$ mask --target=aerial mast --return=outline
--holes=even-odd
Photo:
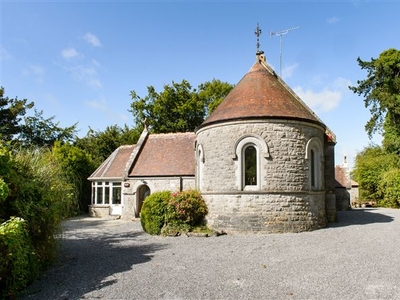
[[[270,31],[270,37],[277,36],[281,37],[280,38],[280,77],[282,77],[282,42],[282,36],[287,34],[290,31],[295,30],[300,28],[300,26],[296,26],[298,27],[294,27],[282,30],[276,32]]]

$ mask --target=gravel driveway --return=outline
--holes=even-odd
[[[27,289],[24,299],[201,299],[382,299],[400,299],[400,210],[388,209],[357,209],[339,212],[339,222],[317,231],[292,234],[246,235],[232,235],[206,238],[185,236],[170,238],[146,235],[138,221],[106,220],[87,218],[75,218],[65,222],[61,245],[61,255],[54,267]]]

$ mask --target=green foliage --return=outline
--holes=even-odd
[[[160,93],[156,92],[154,86],[148,86],[148,95],[143,98],[139,97],[134,90],[130,93],[133,101],[131,104],[131,111],[137,124],[147,123],[153,132],[157,133],[180,132],[186,132],[193,131],[203,122],[205,118],[222,100],[229,92],[233,86],[227,83],[223,83],[217,79],[200,85],[198,90],[192,88],[188,81],[182,79],[181,83],[172,82],[172,85],[165,85],[164,90]]]
[[[37,111],[35,108],[33,116],[29,116],[24,118],[24,124],[21,125],[21,131],[19,134],[19,141],[24,145],[34,146],[39,147],[47,147],[51,148],[56,141],[59,141],[65,143],[74,140],[76,135],[76,129],[77,123],[69,127],[63,128],[59,126],[59,122],[54,123],[54,116],[46,119],[43,116],[43,111]]]
[[[145,200],[142,206],[140,218],[142,227],[145,232],[152,235],[156,235],[160,234],[162,228],[165,222],[165,217],[167,208],[171,195],[171,191],[162,191],[160,192],[156,192],[148,196]]]
[[[147,197],[143,204],[141,212],[141,221],[144,231],[150,234],[156,235],[160,234],[169,235],[176,235],[183,232],[191,231],[192,229],[203,225],[204,219],[208,211],[206,204],[199,191],[195,190],[187,190],[185,191],[172,193],[168,191],[156,192]]]
[[[400,169],[394,168],[387,171],[382,174],[380,183],[379,188],[384,198],[378,202],[379,206],[395,208],[400,208]]]
[[[15,136],[21,132],[21,125],[20,123],[27,110],[31,109],[34,105],[33,101],[29,103],[26,99],[22,100],[16,99],[18,98],[12,99],[4,96],[4,89],[2,86],[0,89],[0,139],[7,141],[13,140]]]
[[[7,277],[0,278],[0,285],[14,289],[22,287],[25,283],[32,280],[52,263],[56,255],[58,247],[56,236],[60,228],[61,221],[75,211],[77,206],[74,195],[74,187],[70,182],[63,166],[48,148],[32,149],[23,149],[19,148],[11,150],[0,147],[0,171],[4,167],[9,171],[1,176],[8,189],[6,197],[2,199],[0,207],[0,220],[12,220],[14,216],[25,220],[26,235],[21,234],[10,237],[14,240],[19,239],[18,243],[25,249],[25,247],[32,248],[29,252],[29,263],[24,269],[24,279],[19,280],[20,284],[11,286],[6,281]],[[1,251],[2,256],[15,255],[7,248],[2,246]],[[7,272],[18,274],[18,270],[12,269],[19,264],[8,264],[10,268]]]
[[[37,265],[34,260],[31,259],[34,252],[30,242],[29,232],[26,223],[23,219],[12,217],[11,219],[5,222],[0,225],[0,298],[11,298],[30,281],[37,276]]]
[[[4,180],[0,177],[0,204],[7,198],[10,192],[10,191],[7,184],[6,184]]]
[[[167,216],[166,220],[167,224],[171,223],[176,224],[186,224],[192,227],[202,224],[204,218],[208,212],[207,206],[199,191],[197,190],[185,190],[187,191],[177,192],[173,193],[170,200],[168,204],[167,212]]]
[[[122,145],[128,145],[135,144],[139,138],[143,128],[142,126],[135,128],[131,129],[126,125],[122,128],[116,125],[112,126],[108,126],[104,131],[94,131],[93,129],[89,129],[89,130],[85,137],[77,139],[74,145],[82,149],[91,154],[93,161],[95,165],[99,165],[112,154],[115,149]]]
[[[349,87],[353,92],[364,97],[365,107],[370,107],[371,117],[365,127],[368,134],[370,136],[377,131],[383,132],[384,144],[386,151],[400,154],[400,145],[398,142],[400,135],[400,51],[392,48],[382,52],[378,59],[371,58],[371,61],[364,61],[359,58],[357,60],[360,67],[368,72],[366,79],[357,81],[358,86]]]
[[[206,113],[205,117],[209,116],[215,109],[224,99],[229,93],[233,89],[234,85],[214,79],[210,82],[201,83],[198,88],[199,92],[199,96],[201,100],[205,105],[207,109],[206,108]]]
[[[383,204],[384,199],[389,199],[387,193],[386,187],[390,186],[387,176],[391,174],[391,170],[398,168],[400,163],[397,155],[386,153],[381,146],[372,145],[367,147],[361,152],[357,154],[355,162],[355,167],[352,173],[353,178],[359,183],[359,195],[361,200],[366,201],[376,201],[379,205]]]
[[[87,212],[90,203],[91,191],[91,183],[86,179],[92,174],[96,167],[90,154],[80,148],[67,143],[62,145],[61,142],[57,141],[52,149],[52,153],[57,161],[59,162],[64,172],[68,179],[68,181],[74,188],[74,193],[73,195],[75,198],[74,202],[78,203],[77,212]]]

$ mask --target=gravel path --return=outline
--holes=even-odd
[[[65,221],[59,261],[38,281],[29,287],[25,299],[175,299],[371,299],[400,299],[400,210],[388,209],[357,209],[350,211],[339,212],[339,222],[317,231],[292,234],[246,235],[234,235],[205,238],[184,236],[172,238],[155,237],[143,233],[139,221],[103,220],[88,218],[78,218]]]

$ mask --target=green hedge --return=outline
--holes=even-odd
[[[12,217],[11,219],[5,222],[0,225],[0,289],[1,291],[0,298],[11,298],[37,275],[38,265],[33,258],[34,250],[32,246],[26,221],[20,218]]]

